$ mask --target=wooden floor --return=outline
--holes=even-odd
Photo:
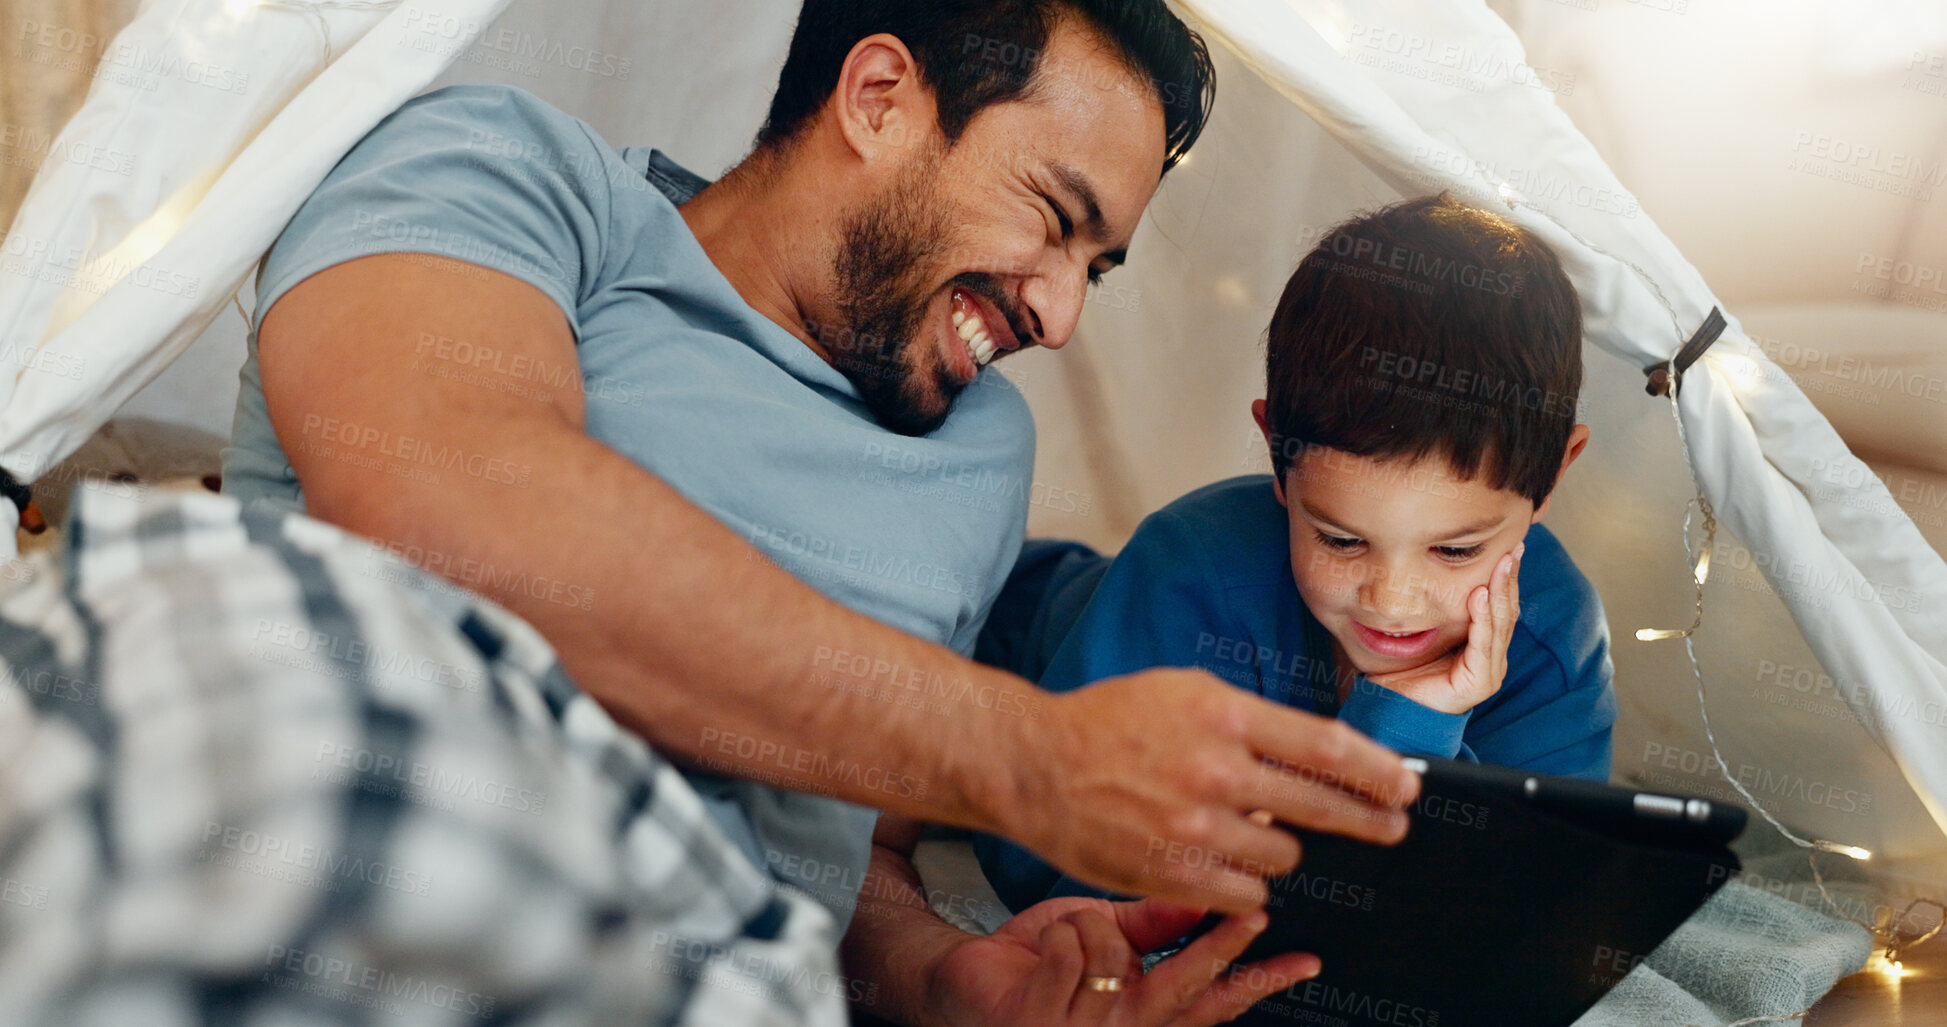
[[[1805,1022],[1830,1027],[1947,1027],[1947,937],[1936,937],[1903,959],[1905,975],[1897,979],[1884,971],[1876,955],[1865,971],[1844,979],[1805,1017]]]

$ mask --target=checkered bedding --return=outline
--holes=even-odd
[[[721,837],[680,775],[567,681],[547,644],[523,621],[322,523],[209,494],[161,493],[141,500],[90,493],[75,505],[63,549],[0,570],[0,1024],[838,1024],[864,989],[837,975],[832,918],[814,902],[769,880]]]

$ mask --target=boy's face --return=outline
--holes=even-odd
[[[1547,510],[1518,493],[1456,478],[1444,457],[1382,461],[1314,445],[1292,461],[1277,488],[1289,518],[1291,564],[1298,591],[1311,612],[1333,636],[1355,669],[1368,675],[1407,670],[1427,664],[1465,645],[1469,628],[1468,595],[1487,583],[1502,555],[1513,550]],[[1563,471],[1586,443],[1587,427],[1576,426],[1562,464]]]

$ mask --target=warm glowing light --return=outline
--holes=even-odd
[[[1249,289],[1241,279],[1234,276],[1227,276],[1214,282],[1214,291],[1218,298],[1231,304],[1241,306],[1248,306],[1251,301],[1251,294]]]
[[[1759,366],[1756,361],[1741,355],[1730,354],[1717,357],[1713,363],[1730,376],[1744,382],[1754,381],[1759,375]]]
[[[1636,630],[1635,636],[1638,640],[1651,641],[1682,637],[1688,632],[1675,629],[1650,629],[1646,628]]]
[[[1896,981],[1910,975],[1911,971],[1906,970],[1901,960],[1888,960],[1883,953],[1877,953],[1873,958],[1870,964],[1871,968],[1886,978]]]
[[[1860,847],[1823,840],[1815,840],[1812,847],[1819,851],[1842,855],[1861,861],[1871,860],[1872,854],[1870,850]]]

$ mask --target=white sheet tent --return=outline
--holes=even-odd
[[[1592,358],[1584,407],[1598,437],[1551,519],[1610,604],[1626,723],[1619,731],[1618,777],[1644,762],[1629,750],[1647,737],[1697,747],[1695,690],[1680,642],[1636,643],[1635,628],[1686,626],[1693,598],[1679,524],[1693,485],[1672,436],[1669,402],[1644,396],[1640,368],[1669,358],[1720,300],[1560,109],[1514,33],[1483,4],[1461,0],[1178,0],[1220,59],[1218,114],[1190,161],[1167,181],[1139,234],[1132,264],[1096,294],[1075,345],[1010,369],[1037,408],[1045,453],[1037,472],[1035,526],[1043,533],[1090,534],[1063,517],[1094,510],[1096,536],[1128,531],[1137,515],[1190,486],[1263,466],[1242,408],[1262,385],[1253,346],[1289,267],[1328,225],[1355,209],[1444,188],[1504,210],[1556,247],[1584,300],[1588,341],[1610,356]],[[140,155],[127,174],[70,161],[44,168],[4,243],[0,335],[16,358],[0,381],[0,464],[28,482],[62,460],[217,319],[296,206],[345,151],[388,111],[447,73],[533,85],[537,62],[573,78],[549,97],[602,126],[577,96],[631,130],[610,140],[733,155],[749,136],[791,27],[794,1],[593,6],[589,39],[646,39],[698,81],[690,93],[629,86],[629,61],[597,75],[536,41],[559,16],[512,11],[513,35],[488,27],[507,0],[414,0],[403,4],[152,0],[119,39],[158,59],[225,67],[247,84],[226,90],[190,74],[157,74],[134,86],[103,75],[57,145]],[[1727,760],[1789,778],[1808,727],[1748,701],[1753,655],[1775,664],[1806,643],[1863,723],[1825,721],[1826,766],[1797,769],[1801,788],[1758,789],[1783,818],[1811,834],[1923,859],[1942,857],[1947,794],[1947,566],[1803,394],[1748,337],[1730,307],[1731,327],[1686,378],[1679,405],[1687,456],[1725,531],[1770,587],[1726,589],[1720,566],[1697,644]],[[1872,759],[1834,773],[1829,756],[1872,738],[1905,781],[1864,818],[1807,795],[1802,784],[1886,780]],[[1154,417],[1158,396],[1176,409],[1225,413],[1201,426]],[[1605,570],[1623,563],[1646,596],[1617,597]],[[1722,783],[1707,772],[1672,783],[1703,791]],[[1654,611],[1650,624],[1614,620],[1617,610]],[[1815,486],[1836,476],[1857,487],[1843,495]],[[636,57],[636,82],[653,62]]]

